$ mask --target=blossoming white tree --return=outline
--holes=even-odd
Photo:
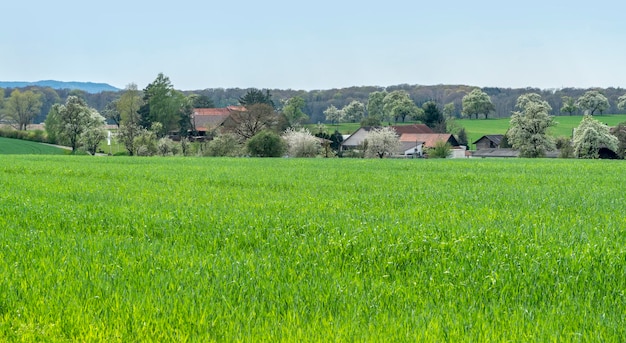
[[[589,115],[585,115],[579,125],[574,132],[573,143],[575,155],[579,158],[598,158],[600,149],[603,148],[607,148],[615,152],[618,152],[618,139],[611,134],[608,126],[594,119]]]
[[[521,95],[518,99],[516,105],[521,111],[513,112],[510,121],[510,128],[507,134],[508,140],[514,149],[520,150],[520,157],[540,157],[545,156],[546,151],[553,150],[555,146],[552,138],[547,135],[547,129],[556,124],[553,119],[549,114],[551,109],[550,105],[537,94],[533,93]]]
[[[608,99],[602,94],[597,91],[588,91],[578,99],[577,103],[578,107],[585,111],[589,114],[594,115],[597,111],[601,114],[610,107]]]
[[[395,153],[399,152],[400,146],[400,140],[396,131],[392,127],[375,128],[369,132],[366,139],[367,145],[366,152],[366,156],[371,157],[377,157],[382,158],[387,155],[388,156],[392,155]]]
[[[308,129],[304,128],[297,129],[289,128],[284,133],[282,137],[286,141],[288,148],[288,155],[291,157],[316,157],[320,152],[321,146],[318,138],[311,134]]]

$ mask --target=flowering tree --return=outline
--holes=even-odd
[[[596,111],[601,114],[610,107],[608,99],[602,94],[597,91],[588,91],[578,99],[577,103],[578,107],[585,111],[590,115],[594,115]]]
[[[95,154],[100,143],[106,138],[105,125],[105,118],[96,111],[92,109],[90,114],[91,116],[90,121],[87,125],[86,129],[80,136],[79,140],[81,144],[91,155],[95,155]]]
[[[484,92],[479,89],[474,89],[474,90],[462,98],[462,115],[470,118],[471,120],[473,114],[478,120],[479,114],[484,114],[487,120],[489,113],[495,110],[495,107],[490,98],[488,94]]]
[[[363,117],[365,112],[365,105],[357,100],[353,100],[352,102],[347,105],[341,110],[342,114],[342,119],[347,122],[356,122],[360,121]]]
[[[555,146],[552,138],[547,135],[547,129],[556,124],[553,119],[549,114],[551,108],[549,104],[541,98],[538,94],[531,93],[520,96],[517,101],[516,105],[521,111],[513,112],[510,121],[510,127],[507,134],[508,140],[514,149],[520,150],[520,157],[540,157],[545,156],[546,151],[553,150]]]
[[[81,98],[74,96],[69,96],[64,105],[57,104],[53,106],[48,116],[51,117],[46,120],[46,131],[54,131],[54,136],[59,138],[61,142],[67,144],[71,147],[74,153],[78,147],[83,133],[95,127],[100,127],[104,125],[104,118],[94,109],[89,107]]]
[[[390,127],[376,128],[369,132],[366,139],[367,143],[366,156],[383,158],[385,155],[389,156],[399,151],[400,147],[400,140],[398,135],[394,129]]]
[[[293,128],[288,128],[282,136],[287,144],[287,152],[290,157],[316,157],[320,152],[321,145],[318,138],[314,136],[305,128],[301,128],[297,130]]]
[[[342,118],[343,114],[341,110],[337,109],[334,105],[330,105],[327,109],[323,111],[324,114],[327,121],[330,121],[332,125],[333,124],[338,123]]]
[[[575,129],[573,138],[574,154],[579,158],[599,158],[599,150],[602,148],[607,148],[613,151],[618,151],[618,139],[610,133],[609,127],[596,120],[590,115],[585,115],[579,126]]]
[[[618,103],[617,105],[618,109],[622,110],[626,110],[626,93],[618,98]]]
[[[383,119],[389,119],[393,118],[396,123],[400,118],[404,123],[406,116],[416,118],[421,115],[422,111],[410,97],[406,91],[400,90],[389,92],[383,99]]]

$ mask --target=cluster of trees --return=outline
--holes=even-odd
[[[551,107],[538,93],[530,93],[520,96],[516,103],[516,110],[511,117],[510,127],[506,135],[507,141],[513,148],[519,150],[521,157],[544,157],[547,151],[551,151],[557,148],[561,150],[561,157],[592,158],[599,158],[601,149],[607,149],[617,154],[619,158],[624,158],[626,153],[626,123],[621,123],[612,133],[609,127],[594,118],[593,114],[606,108],[606,99],[599,93],[591,91],[580,97],[576,104],[587,110],[588,114],[584,115],[582,121],[574,131],[573,139],[562,137],[556,140],[547,134],[547,130],[556,124],[554,117],[550,115]],[[619,98],[624,102],[619,105],[623,109],[626,104],[626,95]]]
[[[400,90],[390,92],[382,91],[376,91],[370,94],[366,105],[359,101],[354,100],[340,110],[332,104],[324,111],[326,122],[333,124],[340,122],[361,122],[361,126],[379,126],[384,122],[403,122],[407,119],[420,121],[432,128],[436,132],[446,132],[446,118],[435,101],[427,101],[420,107],[412,100],[407,92]]]

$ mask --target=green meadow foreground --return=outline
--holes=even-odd
[[[81,156],[6,156],[0,157],[0,341],[455,341],[619,341],[626,337],[626,187],[623,161],[554,160],[431,160],[116,158]]]

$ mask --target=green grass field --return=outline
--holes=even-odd
[[[616,342],[626,337],[626,225],[622,161],[574,160],[420,160],[308,159],[95,158],[87,156],[3,156],[0,164],[0,341],[177,341],[433,341],[516,342],[549,341]]]
[[[56,155],[67,154],[67,151],[63,149],[39,143],[35,142],[28,141],[16,139],[6,138],[0,137],[0,155],[13,154],[37,154],[41,155],[56,154]]]
[[[464,119],[456,120],[457,124],[465,128],[468,135],[468,139],[470,143],[475,141],[484,135],[493,134],[505,134],[509,126],[510,118],[499,118],[495,119],[490,119],[486,120],[482,119],[476,120]],[[558,124],[550,129],[550,135],[557,137],[562,136],[571,137],[573,129],[579,125],[583,117],[581,116],[558,116],[553,118]],[[594,116],[594,118],[610,126],[614,126],[621,122],[626,122],[626,114],[615,114],[609,115]]]

